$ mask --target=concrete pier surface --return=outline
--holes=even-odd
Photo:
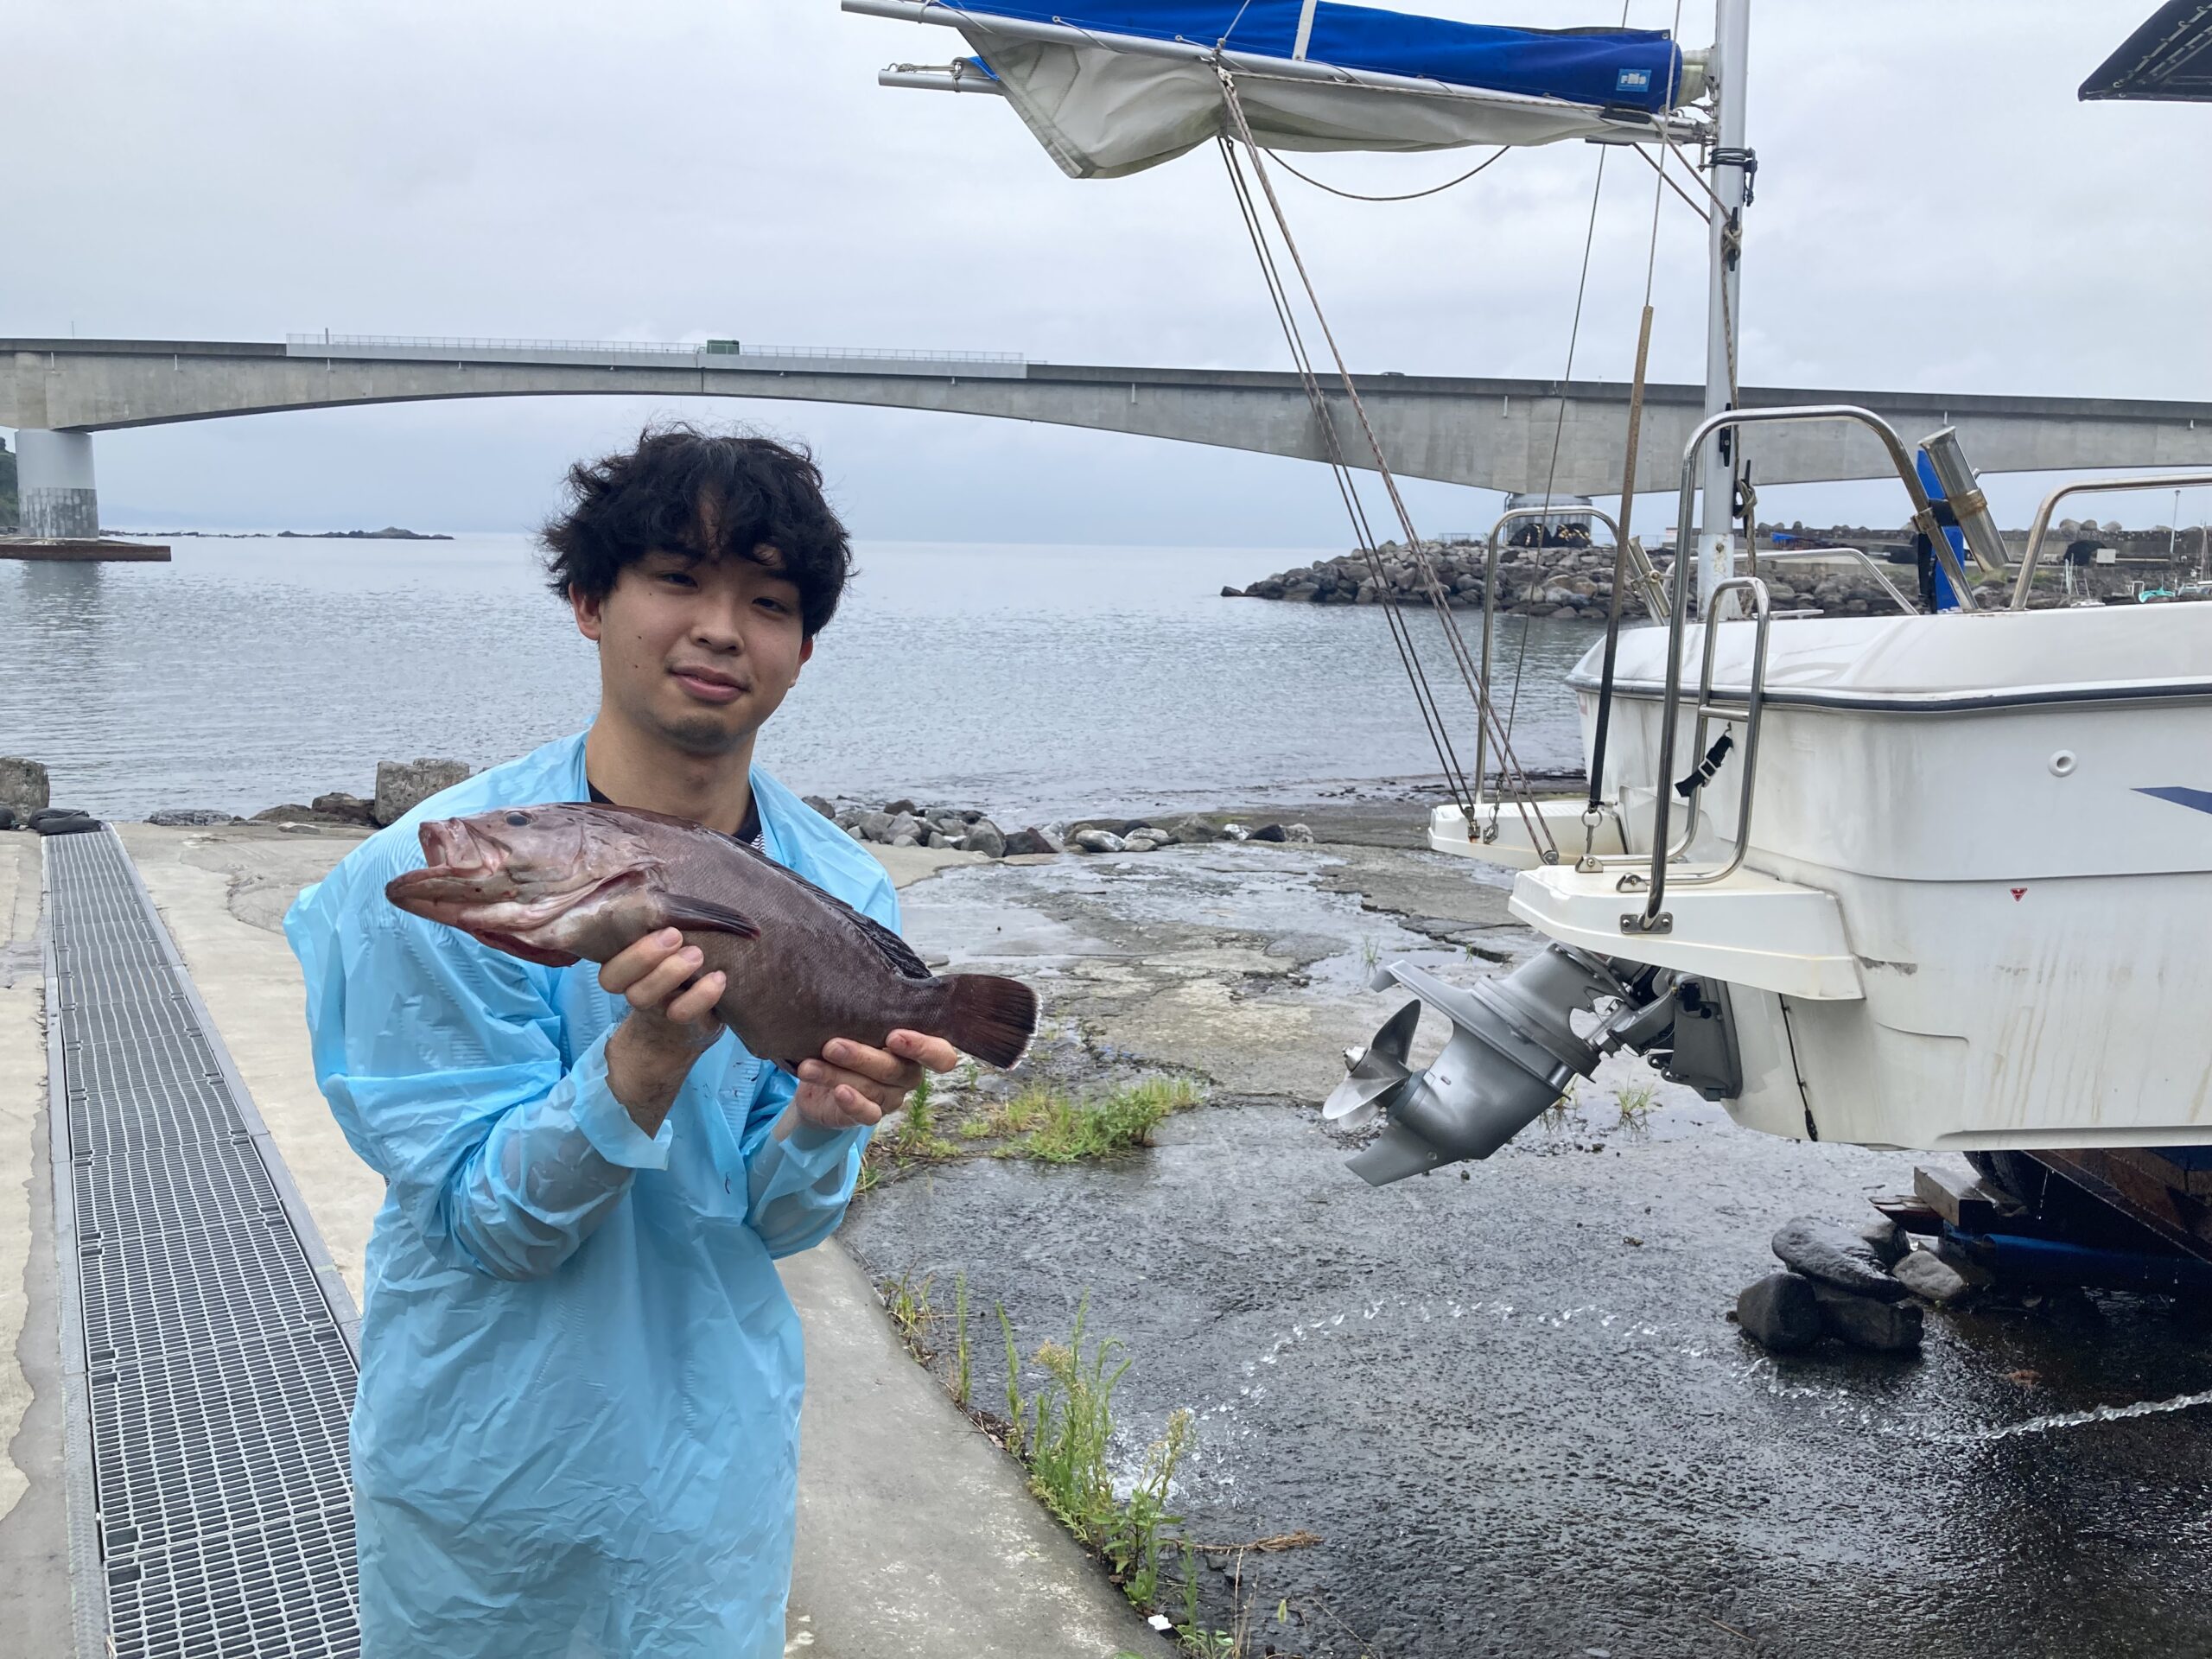
[[[928,961],[1015,972],[1039,988],[1048,1023],[1026,1076],[1075,1092],[1163,1071],[1195,1079],[1200,1102],[1159,1126],[1151,1148],[1063,1167],[963,1154],[886,1171],[830,1245],[784,1264],[810,1356],[789,1652],[850,1659],[1162,1654],[1161,1646],[899,1341],[872,1284],[965,1275],[975,1324],[973,1398],[997,1399],[1004,1380],[993,1304],[1003,1304],[1024,1354],[1067,1337],[1077,1308],[1133,1362],[1112,1396],[1125,1474],[1175,1409],[1196,1412],[1196,1438],[1169,1504],[1212,1551],[1198,1575],[1201,1623],[1303,1659],[1754,1655],[1808,1659],[1888,1645],[1927,1659],[2212,1653],[2202,1582],[2212,1567],[2212,1359],[2204,1312],[2154,1297],[2041,1294],[1932,1313],[1919,1355],[1762,1354],[1728,1319],[1738,1290],[1772,1267],[1767,1241],[1794,1214],[1865,1217],[1869,1194],[1907,1187],[1923,1155],[1783,1141],[1734,1128],[1721,1112],[1621,1056],[1491,1161],[1373,1191],[1318,1124],[1315,1103],[1398,1000],[1365,988],[1374,961],[1405,959],[1462,983],[1536,948],[1506,913],[1507,874],[1421,849],[1416,808],[1343,803],[1300,810],[1319,843],[1176,846],[1153,854],[1002,860],[871,847],[899,882],[907,936]],[[276,927],[294,892],[355,843],[349,830],[120,830],[321,1233],[355,1291],[378,1185],[343,1142],[308,1077],[296,969]],[[0,1575],[10,1618],[0,1653],[62,1654],[68,1630],[43,1128],[34,837],[0,839]],[[937,1094],[938,1131],[956,1147],[980,1086],[956,1076]],[[1169,1561],[1166,1600],[1179,1608],[1182,1565]]]
[[[171,550],[168,545],[103,538],[35,538],[0,537],[0,559],[34,562],[66,563],[111,562],[171,562]]]
[[[802,1427],[800,1517],[790,1620],[790,1651],[832,1659],[1094,1656],[1164,1650],[1117,1591],[1027,1493],[1020,1471],[972,1429],[940,1388],[906,1357],[865,1275],[836,1241],[782,1265],[805,1330],[810,1385]],[[281,916],[301,885],[318,878],[359,838],[329,827],[306,833],[260,824],[203,829],[117,826],[356,1303],[364,1249],[382,1192],[380,1180],[354,1156],[327,1111],[312,1077],[297,968],[280,932]],[[36,944],[41,844],[34,836],[0,836],[0,1575],[11,1624],[0,1651],[62,1659],[71,1641],[52,1250],[41,980]],[[901,886],[970,855],[874,848]]]

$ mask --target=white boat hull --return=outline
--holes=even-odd
[[[1623,869],[1574,873],[1580,840],[1560,840],[1565,866],[1522,866],[1516,911],[1561,941],[1726,980],[1742,1051],[1742,1090],[1726,1103],[1740,1123],[1777,1134],[1885,1147],[1961,1149],[2153,1146],[2212,1142],[2212,613],[2185,606],[1774,623],[1745,874],[1715,887],[1669,886],[1668,933],[1639,937],[1622,925],[1643,895],[1618,890]],[[1629,851],[1649,854],[1667,636],[1650,628],[1624,635],[1605,782]],[[1734,839],[1741,748],[1709,788],[1686,868],[1724,863]],[[1742,702],[1754,629],[1725,623],[1717,649],[1716,700]],[[1595,716],[1595,652],[1575,671],[1588,742]],[[1692,764],[1688,717],[1676,743],[1677,771]],[[1702,635],[1688,638],[1691,682]]]

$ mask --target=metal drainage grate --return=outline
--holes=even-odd
[[[118,836],[105,830],[44,842],[57,1141],[66,1130],[63,1260],[66,1307],[75,1308],[83,1341],[81,1390],[72,1389],[77,1456],[89,1459],[98,1567],[106,1589],[105,1630],[79,1630],[96,1653],[137,1656],[343,1656],[359,1652],[346,1424],[358,1370],[346,1328],[352,1311],[243,1091]]]

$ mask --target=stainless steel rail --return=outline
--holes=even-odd
[[[1479,680],[1484,696],[1490,695],[1501,532],[1509,523],[1524,519],[1545,519],[1562,517],[1571,511],[1575,516],[1591,518],[1605,525],[1618,543],[1618,527],[1616,519],[1599,510],[1575,504],[1570,507],[1556,503],[1542,506],[1528,506],[1508,509],[1494,523],[1486,538],[1484,609],[1479,658]],[[1478,727],[1477,736],[1475,780],[1478,806],[1486,770],[1487,732]],[[1491,831],[1484,839],[1495,840],[1498,798],[1493,795]]]
[[[1897,588],[1875,561],[1863,549],[1840,546],[1825,548],[1766,551],[1755,556],[1760,564],[1800,559],[1850,557],[1864,564],[1877,583],[1906,615],[1920,615],[1919,607]]]
[[[1695,429],[1685,448],[1678,499],[1676,542],[1665,686],[1662,704],[1658,777],[1649,853],[1649,894],[1643,911],[1622,917],[1624,931],[1661,932],[1672,925],[1663,909],[1669,861],[1681,851],[1669,844],[1683,645],[1687,639],[1691,540],[1700,462],[1705,445],[1720,429],[1758,424],[1823,422],[1859,423],[1869,429],[1883,444],[1911,501],[1915,524],[1927,537],[1964,608],[1973,611],[1973,593],[1919,479],[1910,450],[1893,428],[1870,410],[1851,405],[1810,405],[1724,410],[1707,418]],[[1740,818],[1735,856],[1724,871],[1681,877],[1685,884],[1720,880],[1740,866],[1748,843],[1751,799],[1755,780],[1757,715],[1748,712]],[[1755,583],[1759,625],[1753,668],[1752,709],[1763,700],[1764,662],[1770,611],[1763,582]],[[1698,741],[1701,747],[1710,700],[1709,675],[1716,632],[1708,616],[1705,668],[1699,696]],[[1754,578],[1732,578],[1717,585],[1707,609],[1718,613],[1720,595],[1738,591]],[[1694,836],[1696,801],[1702,787],[1692,791],[1682,849]],[[1624,888],[1637,886],[1637,877],[1624,877]]]
[[[1613,517],[1594,507],[1554,505],[1508,509],[1493,524],[1486,539],[1484,612],[1480,653],[1480,680],[1486,691],[1490,684],[1497,601],[1500,545],[1499,536],[1505,524],[1518,519],[1555,518],[1568,512],[1599,521],[1613,534],[1615,546],[1619,545],[1619,527]],[[1640,543],[1631,538],[1627,546],[1627,563],[1641,588],[1650,615],[1656,620],[1665,613],[1668,601],[1664,584]],[[1486,734],[1478,729],[1475,773],[1478,799],[1485,772]],[[1501,803],[1494,795],[1491,833],[1484,839],[1495,839],[1496,812]]]
[[[2009,609],[2025,610],[2052,515],[2059,503],[2070,495],[2092,493],[2113,493],[2140,489],[2179,489],[2212,485],[2212,472],[2195,472],[2120,478],[2078,480],[2064,484],[2044,498],[2033,522]]]
[[[1739,591],[1749,594],[1754,607],[1757,630],[1745,708],[1739,801],[1734,850],[1728,862],[1716,870],[1678,873],[1679,885],[1710,884],[1725,880],[1740,868],[1747,853],[1752,816],[1753,791],[1764,709],[1764,693],[1771,618],[1770,598],[1763,579],[1738,576],[1716,586],[1715,594]],[[1713,702],[1713,676],[1720,623],[1715,620],[1706,623],[1693,748],[1700,758],[1700,767],[1686,798],[1686,818],[1694,825],[1705,782],[1701,763],[1710,721],[1718,719],[1732,724],[1737,717],[1732,710],[1716,708]],[[1670,781],[1662,778],[1662,789]]]

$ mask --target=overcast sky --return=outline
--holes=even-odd
[[[1067,181],[999,101],[878,89],[887,60],[943,61],[958,48],[951,32],[840,14],[834,0],[655,0],[322,7],[289,0],[13,0],[8,9],[9,209],[0,242],[0,334],[278,340],[288,331],[680,340],[718,334],[779,344],[1009,350],[1066,362],[1287,367],[1218,166],[1206,151],[1128,181]],[[2199,106],[2076,103],[2075,86],[2151,10],[2153,0],[1754,0],[1748,123],[1762,164],[1745,263],[1743,379],[1754,384],[2204,398],[2212,385],[2212,112]],[[789,405],[549,397],[251,416],[101,435],[97,465],[109,524],[520,529],[544,514],[563,465],[662,413],[755,420],[814,443],[859,534],[909,539],[1342,546],[1347,535],[1319,468],[1211,449],[965,417]],[[1352,204],[1292,184],[1288,206],[1355,368],[1551,378],[1561,373],[1596,151],[1571,144],[1516,152],[1465,188],[1402,206]],[[1627,377],[1649,232],[1649,173],[1624,156],[1609,166],[1577,376]],[[1701,374],[1703,230],[1675,203],[1662,217],[1654,376]],[[1463,169],[1459,156],[1313,157],[1316,175],[1370,191],[1414,189]],[[1619,0],[1433,0],[1434,15],[1553,26],[1618,22]],[[1904,516],[1892,494],[1832,486],[1765,493],[1770,517]],[[1412,492],[1417,519],[1433,529],[1487,524],[1496,497],[1433,485]],[[2006,524],[2024,521],[2037,486],[2017,479],[1992,490]],[[1708,42],[1711,3],[1688,0],[1684,42]],[[1633,0],[1630,22],[1665,27],[1674,0]],[[2163,520],[2165,505],[2128,497],[2132,521]]]

